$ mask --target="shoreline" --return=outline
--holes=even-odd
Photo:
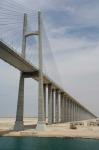
[[[14,135],[16,136],[12,135],[6,135],[4,136],[0,135],[0,139],[2,137],[6,137],[19,138],[58,138],[62,139],[60,138],[67,139],[87,139],[92,140],[90,139],[95,140],[99,140],[99,137],[85,137],[79,136],[80,137],[73,136],[75,137],[65,136],[37,136],[33,135],[35,136],[31,135],[30,136],[28,135],[16,135],[18,136]]]

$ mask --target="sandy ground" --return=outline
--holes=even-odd
[[[36,127],[37,119],[35,118],[25,118],[24,120],[24,124],[25,126],[24,131],[19,131],[17,132],[13,131],[13,128],[15,120],[14,118],[0,118],[0,136],[26,136],[43,137],[61,137],[70,138],[68,137],[72,138],[76,137],[77,138],[88,138],[99,139],[99,126],[89,126],[87,125],[88,121],[82,121],[84,122],[84,126],[80,125],[77,125],[77,129],[70,129],[70,123],[58,123],[60,124],[47,125],[45,130],[41,132],[42,131],[38,131],[34,128]],[[93,121],[95,121],[94,119]]]

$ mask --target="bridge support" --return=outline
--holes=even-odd
[[[71,100],[69,98],[69,122],[71,122]]]
[[[75,121],[77,121],[77,104],[75,102]]]
[[[52,123],[54,123],[54,108],[55,110],[54,103],[54,89],[52,89]]]
[[[61,121],[63,124],[64,120],[64,93],[61,93],[61,99],[60,103],[61,107]]]
[[[74,121],[76,121],[76,103],[74,103]]]
[[[67,96],[65,94],[65,122],[67,122],[67,115],[68,113],[67,108],[68,110],[67,103]]]
[[[45,116],[44,111],[45,113],[44,108],[44,100],[43,85],[43,61],[42,46],[42,23],[41,16],[41,12],[38,12],[38,44],[39,42],[38,46],[39,44],[38,48],[38,52],[39,56],[38,54],[39,62],[39,82],[38,97],[38,117],[37,128],[36,126],[37,130],[45,130],[46,126],[45,120]]]
[[[59,121],[59,90],[55,90],[55,123],[58,123]]]
[[[20,74],[19,88],[18,101],[17,106],[16,119],[14,127],[14,130],[23,130],[24,129],[23,120],[24,105],[24,76],[22,72]],[[25,59],[26,47],[26,39],[25,34],[27,30],[27,14],[24,14],[23,28],[23,32],[22,47],[22,55]]]
[[[74,104],[72,100],[71,107],[72,105],[71,109],[72,115],[71,113],[72,120],[70,121],[74,121]]]
[[[53,120],[53,106],[52,103],[53,105],[52,100],[53,100],[52,97],[52,85],[50,84],[48,84],[48,124],[52,124]]]
[[[64,94],[64,122],[66,122],[66,96]]]
[[[67,96],[67,122],[69,122],[69,98]]]
[[[78,122],[80,119],[80,111],[79,104],[77,110]]]
[[[74,113],[73,109],[74,109],[73,101],[71,99],[71,121],[73,121],[74,117]]]
[[[22,73],[20,75],[19,88],[18,100],[17,107],[16,119],[14,127],[14,130],[17,130],[15,131],[19,130],[23,130],[24,129],[23,118],[24,104],[24,77]]]
[[[46,86],[48,85],[44,84],[43,85],[44,98],[44,109],[45,121],[46,123]]]
[[[75,102],[73,102],[73,121],[75,121]]]

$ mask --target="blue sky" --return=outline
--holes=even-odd
[[[99,76],[99,22],[99,0],[54,0],[56,1],[50,0],[17,0],[17,4],[18,3],[28,9],[33,9],[33,12],[40,10],[43,12],[43,18],[47,34],[53,54],[55,58],[56,62],[61,78],[62,85],[67,92],[68,92],[80,102],[96,114],[99,115],[99,111],[98,107],[99,103],[98,101],[99,89],[99,84],[98,80]],[[15,115],[17,99],[18,87],[19,75],[19,71],[18,71],[12,67],[0,60],[0,66],[1,70],[0,79],[0,84],[3,86],[0,86],[0,103],[3,105],[0,105],[0,116],[5,115],[9,116],[14,114]],[[26,93],[25,98],[25,115],[35,115],[37,111],[37,82],[30,80],[26,80],[25,89]],[[9,104],[12,105],[12,110],[9,105]],[[4,106],[6,103],[6,107]]]

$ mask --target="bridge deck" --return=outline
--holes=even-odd
[[[20,55],[13,50],[4,43],[0,41],[0,58],[4,60],[5,61],[19,70],[25,72],[32,72],[38,70],[34,67],[24,59],[21,55],[20,53]]]

